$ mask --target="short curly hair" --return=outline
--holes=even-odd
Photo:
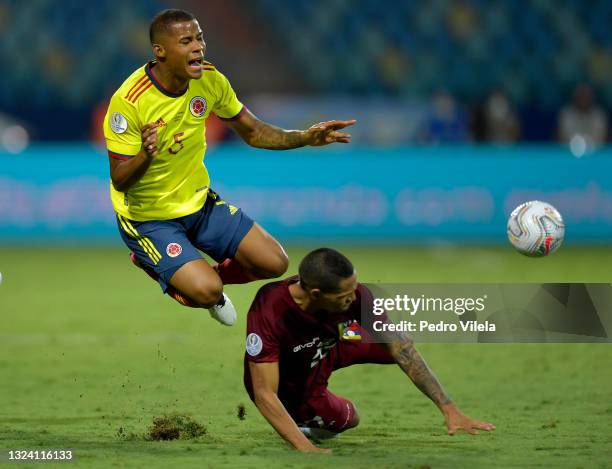
[[[194,15],[186,10],[176,9],[167,9],[158,13],[151,22],[149,30],[150,42],[154,44],[159,34],[165,32],[169,31],[170,26],[175,23],[188,22],[196,19]]]

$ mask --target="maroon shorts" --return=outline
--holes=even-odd
[[[298,425],[313,428],[321,428],[335,433],[339,433],[348,429],[357,426],[359,419],[356,408],[352,402],[325,389],[320,395],[309,397],[297,414],[293,416]]]
[[[353,403],[345,398],[334,394],[327,389],[327,382],[308,392],[299,409],[290,413],[299,426],[304,426],[312,428],[321,428],[333,432],[338,433],[357,426],[359,422],[359,416]],[[395,362],[385,346],[380,344],[370,344],[359,342],[347,342],[338,342],[319,366],[328,367],[330,371],[342,368],[356,364],[364,363],[391,364]]]

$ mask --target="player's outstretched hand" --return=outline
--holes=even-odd
[[[494,424],[473,419],[470,417],[463,414],[463,413],[456,408],[444,413],[445,419],[449,435],[454,435],[458,430],[462,430],[470,434],[475,435],[479,434],[478,430],[492,431],[496,428]]]
[[[142,129],[141,133],[143,145],[142,147],[147,157],[152,158],[157,155],[158,151],[157,144],[157,125],[154,123],[146,123]]]
[[[335,143],[349,143],[351,138],[350,134],[344,132],[340,132],[339,130],[357,123],[355,119],[342,121],[338,120],[328,121],[319,123],[312,126],[306,131],[309,146],[320,146]]]

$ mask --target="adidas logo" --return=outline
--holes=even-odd
[[[165,121],[160,117],[155,123],[158,128],[161,127],[162,127],[167,125]]]

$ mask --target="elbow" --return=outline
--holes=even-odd
[[[127,178],[122,175],[120,171],[115,171],[111,170],[110,175],[111,182],[114,189],[119,192],[127,192],[131,184],[128,184]]]
[[[243,139],[246,144],[254,148],[265,148],[265,146],[257,139],[251,136],[250,136]]]
[[[124,192],[125,190],[122,185],[118,183],[111,179],[113,187],[116,191],[120,192]]]
[[[262,395],[262,393],[255,393],[253,401],[254,401],[255,405],[259,408],[265,403],[267,399],[266,399],[265,395]]]
[[[265,391],[255,391],[254,394],[254,398],[253,400],[258,409],[260,409],[263,407],[268,407],[270,402],[271,402],[271,398],[274,393]]]
[[[111,181],[114,189],[119,192],[125,192],[128,190],[129,186],[128,186],[124,183],[118,182],[111,178]]]

